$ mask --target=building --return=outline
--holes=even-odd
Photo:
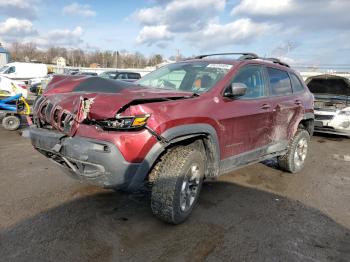
[[[65,67],[66,65],[66,59],[62,57],[55,57],[52,62],[58,66],[56,67]]]
[[[91,63],[89,67],[92,68],[101,68],[101,65],[97,63],[92,63],[92,65]]]
[[[1,67],[6,64],[9,63],[10,55],[8,51],[2,47],[1,42],[0,45],[0,67]]]

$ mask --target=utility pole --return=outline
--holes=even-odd
[[[176,49],[176,59],[175,59],[177,63],[179,61],[180,55],[180,50],[178,49]]]

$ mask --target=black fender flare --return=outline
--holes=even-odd
[[[214,174],[212,176],[218,175],[219,171],[220,153],[219,142],[216,130],[211,125],[207,124],[185,124],[168,129],[160,135],[167,142],[158,141],[151,149],[148,153],[146,157],[141,163],[127,189],[131,191],[138,189],[161,154],[171,145],[187,139],[196,137],[201,136],[205,136],[209,140],[208,145],[212,146],[213,154],[213,170]]]

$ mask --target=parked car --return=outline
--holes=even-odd
[[[2,76],[0,76],[0,97],[3,96],[13,96],[17,94],[21,93],[24,98],[27,98],[28,94],[27,87],[23,82],[15,81],[6,77]]]
[[[30,85],[29,90],[32,93],[36,95],[40,95],[44,89],[45,89],[47,85],[51,80],[53,78],[54,74],[51,74],[47,76],[49,77],[43,78],[40,82],[36,82]]]
[[[99,75],[95,72],[79,72],[76,74],[74,75],[78,75],[93,76],[97,76]]]
[[[42,91],[41,84],[42,83],[37,83],[30,85],[30,89],[29,87],[30,92],[37,95]]]
[[[58,163],[66,172],[75,178],[107,188],[121,188],[125,190],[137,190],[145,183],[152,184],[151,205],[153,213],[162,220],[175,224],[183,222],[189,215],[197,202],[204,179],[227,173],[246,165],[277,157],[280,168],[294,174],[303,168],[309,150],[308,146],[314,123],[313,97],[299,75],[287,65],[276,59],[263,59],[254,54],[245,53],[238,59],[209,59],[210,55],[198,57],[194,59],[167,65],[147,75],[138,81],[131,83],[100,78],[57,77],[52,80],[42,96],[37,99],[34,106],[34,124],[29,131],[33,146],[42,154]]]
[[[75,75],[79,73],[79,69],[64,69],[64,73],[62,74],[69,75]]]
[[[47,76],[48,72],[47,66],[45,64],[35,63],[14,62],[12,63],[7,64],[1,68],[0,69],[0,75],[4,76],[13,80],[23,81],[27,84],[29,80],[37,78],[43,78]]]
[[[99,76],[104,78],[121,80],[124,81],[128,82],[132,82],[136,81],[141,78],[141,75],[139,73],[126,71],[106,71],[102,73]]]
[[[315,95],[315,131],[322,133],[326,133],[350,136],[350,81],[346,78],[333,75],[329,75],[321,75],[308,78],[306,82],[310,90]]]

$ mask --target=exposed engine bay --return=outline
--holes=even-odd
[[[329,75],[322,75],[320,76],[311,77],[305,81],[310,90],[315,96],[314,108],[315,110],[315,131],[319,132],[337,134],[350,136],[350,83],[349,79],[337,76]]]

